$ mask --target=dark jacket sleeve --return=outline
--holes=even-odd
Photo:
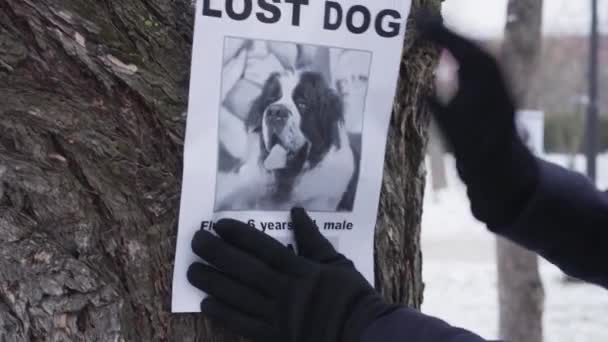
[[[455,328],[443,321],[423,314],[412,309],[402,308],[378,319],[369,327],[365,331],[359,342],[462,342],[488,342],[480,337],[463,329]]]
[[[608,194],[598,191],[586,177],[545,161],[539,160],[539,179],[537,188],[522,213],[512,224],[500,227],[490,227],[491,230],[539,254],[562,269],[566,273],[577,278],[608,288]]]

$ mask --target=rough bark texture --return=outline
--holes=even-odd
[[[544,300],[544,292],[539,272],[538,257],[534,254],[505,239],[498,238],[497,243],[498,286],[499,300],[499,330],[500,338],[512,342],[543,342],[543,327],[542,323]],[[509,76],[514,94],[519,103],[520,108],[534,108],[538,107],[537,94],[534,84],[540,56],[542,39],[541,35],[542,21],[542,0],[510,0],[508,6],[508,18],[503,49],[502,61]]]
[[[0,0],[0,341],[237,341],[198,315],[170,315],[170,283],[174,255],[192,35],[193,6],[191,0]],[[419,306],[422,300],[421,259],[419,239],[424,181],[424,153],[428,115],[423,98],[432,88],[432,70],[437,59],[435,49],[420,40],[410,20],[391,130],[377,235],[377,286],[389,300]],[[439,0],[415,0],[414,9],[426,3],[438,8]]]

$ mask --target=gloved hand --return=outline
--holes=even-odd
[[[372,287],[354,267],[352,262],[337,252],[321,233],[303,209],[293,209],[292,218],[299,255],[295,255],[292,251],[265,234],[243,223],[232,220],[222,220],[214,226],[219,238],[204,230],[197,232],[192,243],[193,251],[212,266],[196,263],[190,266],[187,277],[192,284],[210,295],[201,304],[202,313],[223,322],[227,327],[255,341],[266,342],[357,342],[364,329],[377,318],[393,310],[394,306],[386,305]]]
[[[455,96],[448,104],[442,104],[437,98],[431,101],[435,117],[437,122],[454,151],[460,176],[466,184],[474,215],[492,229],[512,223],[523,210],[528,200],[532,195],[538,182],[538,166],[535,158],[518,136],[515,123],[515,104],[498,65],[494,58],[473,43],[450,31],[443,25],[441,18],[429,16],[423,13],[418,15],[417,22],[424,35],[432,41],[447,49],[459,63],[458,77],[459,87]]]

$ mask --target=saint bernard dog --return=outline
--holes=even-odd
[[[218,176],[218,192],[216,196],[216,211],[235,210],[288,210],[297,205],[313,211],[352,211],[358,168],[355,155],[345,127],[342,100],[328,84],[320,73],[308,71],[273,73],[266,82],[260,95],[253,103],[246,124],[248,139],[248,158],[235,170]]]

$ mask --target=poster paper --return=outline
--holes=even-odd
[[[322,231],[341,253],[352,259],[360,272],[373,284],[374,280],[373,242],[383,170],[387,134],[397,80],[406,20],[409,14],[411,0],[337,1],[284,0],[280,1],[258,0],[198,0],[196,12],[189,105],[184,155],[183,181],[173,285],[172,312],[198,312],[204,294],[189,284],[185,276],[189,265],[197,260],[190,247],[192,237],[199,228],[213,230],[214,222],[227,217],[243,221],[286,244],[293,245],[289,211],[294,205],[306,208]]]

